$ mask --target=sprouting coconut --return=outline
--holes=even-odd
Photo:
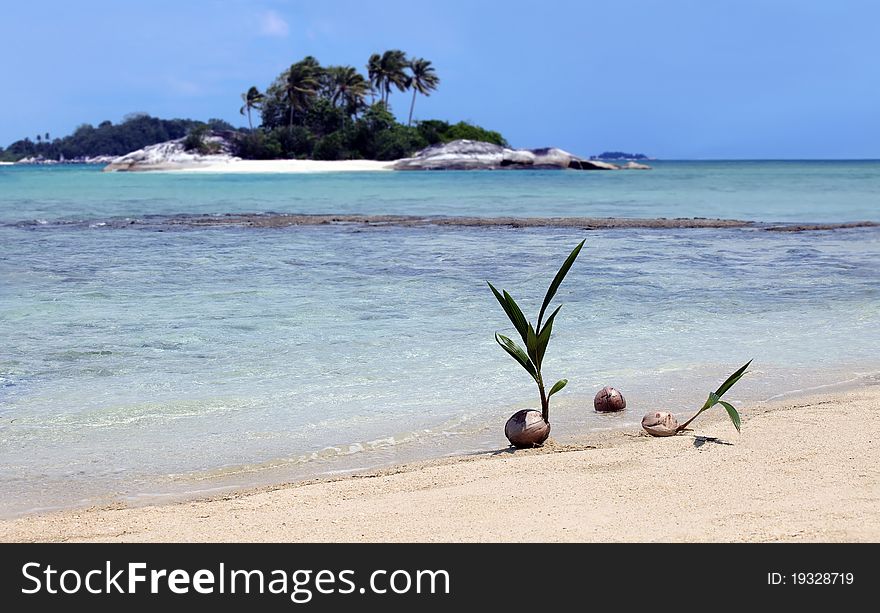
[[[626,400],[620,391],[610,386],[606,386],[595,395],[594,402],[594,407],[597,412],[615,412],[623,410],[626,406]]]
[[[675,435],[678,431],[679,425],[677,420],[673,414],[665,411],[657,411],[645,415],[641,423],[644,430],[653,436],[660,437]]]
[[[727,402],[720,400],[721,396],[731,388],[746,372],[752,360],[733,373],[715,392],[710,393],[708,398],[700,410],[683,424],[679,425],[675,417],[671,413],[663,411],[652,412],[645,415],[642,420],[642,426],[644,430],[653,436],[670,436],[685,430],[690,423],[703,412],[719,403],[724,407],[737,431],[740,432],[741,424],[740,415],[734,406]]]
[[[543,417],[541,412],[533,409],[525,409],[519,411],[509,418],[505,426],[505,435],[512,444],[519,448],[539,446],[548,438],[550,431],[550,425]]]
[[[544,356],[551,335],[553,323],[561,307],[557,307],[544,323],[544,315],[563,280],[577,257],[585,242],[581,241],[570,254],[557,273],[547,291],[538,316],[537,323],[534,327],[528,322],[512,296],[506,291],[499,292],[492,284],[488,283],[491,290],[526,345],[525,351],[511,339],[496,332],[495,338],[499,345],[528,372],[537,384],[541,403],[541,412],[534,410],[522,410],[513,415],[506,423],[505,433],[510,443],[519,448],[541,446],[550,434],[549,403],[550,397],[565,387],[568,381],[564,378],[558,381],[546,392],[541,369]]]

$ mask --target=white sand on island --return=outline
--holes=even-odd
[[[695,422],[695,434],[718,437],[726,443],[699,442],[692,433],[657,440],[632,431],[588,438],[583,446],[488,454],[402,466],[368,475],[272,487],[201,500],[138,508],[117,506],[33,516],[0,522],[0,541],[690,541],[880,541],[880,472],[876,452],[880,428],[880,386],[852,391],[743,409],[743,434],[737,435],[721,411],[708,412]]]
[[[391,171],[393,162],[370,160],[345,160],[331,161],[309,160],[246,160],[235,159],[224,162],[212,162],[178,166],[169,164],[167,168],[161,168],[162,171],[181,172],[229,173],[298,173],[353,172]]]

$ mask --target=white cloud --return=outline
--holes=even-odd
[[[195,96],[203,93],[203,89],[201,85],[195,82],[174,77],[167,77],[166,80],[167,88],[176,94],[182,96]]]
[[[288,23],[276,11],[270,10],[261,15],[261,34],[265,36],[278,37],[287,37],[289,30]]]

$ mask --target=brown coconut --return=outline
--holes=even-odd
[[[643,418],[641,423],[644,430],[653,436],[660,437],[671,436],[677,433],[679,426],[678,422],[674,415],[669,412],[663,411],[657,411],[646,414]]]
[[[526,448],[539,446],[543,444],[549,436],[551,425],[544,420],[540,411],[525,409],[517,412],[508,419],[505,426],[505,435],[512,445],[518,448]]]
[[[610,386],[607,386],[598,392],[594,399],[594,407],[597,412],[615,412],[623,410],[626,406],[626,400],[620,391]]]

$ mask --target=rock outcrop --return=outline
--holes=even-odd
[[[495,144],[466,140],[457,140],[449,143],[433,145],[419,151],[411,158],[398,159],[393,165],[394,170],[466,170],[500,168],[507,165],[524,164],[532,159],[526,153],[508,150]]]
[[[416,153],[413,157],[399,160],[392,165],[395,170],[451,170],[546,169],[610,170],[616,170],[622,167],[606,162],[582,159],[566,151],[556,148],[526,149],[512,149],[489,143],[467,140],[458,140],[447,143],[433,145]]]
[[[621,170],[620,166],[608,162],[597,160],[573,159],[568,167],[581,170]]]
[[[393,170],[485,170],[508,169],[566,169],[589,170],[617,170],[623,168],[649,168],[643,165],[631,163],[623,167],[603,161],[582,159],[566,151],[556,148],[524,149],[512,149],[489,143],[469,140],[457,140],[448,143],[432,145],[418,152],[412,157],[398,160],[389,164]],[[184,149],[183,139],[152,145],[113,159],[104,167],[104,172],[191,169],[241,161],[231,153],[230,139],[216,133],[204,139],[205,144],[217,152],[212,154],[204,154]]]
[[[166,170],[200,166],[198,165],[224,163],[240,159],[231,155],[228,140],[218,136],[207,136],[204,140],[207,144],[212,145],[218,150],[216,154],[202,154],[195,151],[187,151],[184,147],[182,139],[151,145],[114,159],[104,168],[104,172],[124,171]]]

